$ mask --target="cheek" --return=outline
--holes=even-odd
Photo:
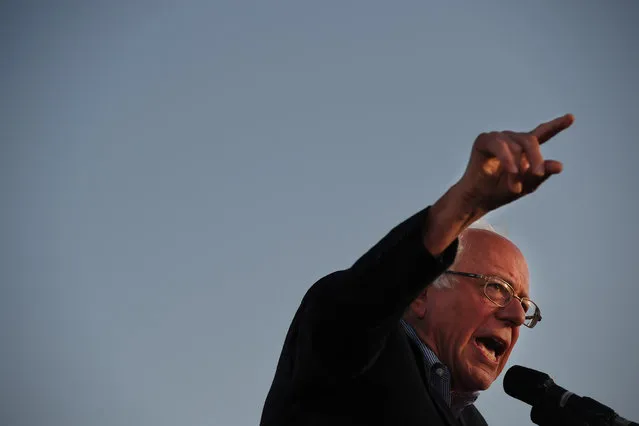
[[[474,335],[480,330],[486,328],[493,328],[496,320],[496,311],[495,307],[483,302],[483,300],[479,300],[464,306],[463,310],[459,312],[457,317],[458,321],[456,326],[457,334],[455,343],[457,346],[456,350],[461,357],[473,356],[472,352],[474,349]],[[513,334],[513,342],[517,340]]]
[[[451,343],[456,345],[458,353],[462,353],[469,345],[473,344],[473,337],[476,332],[494,316],[493,310],[480,301],[474,301],[474,303],[465,303],[459,305],[452,316],[453,320],[453,324],[451,324],[451,329],[454,330],[455,341]]]
[[[474,298],[461,303],[457,308],[455,314],[456,318],[465,325],[465,327],[469,333],[473,333],[495,317],[496,308],[483,299]]]
[[[481,295],[470,291],[462,293],[444,293],[430,299],[426,313],[429,318],[433,333],[438,336],[438,345],[441,349],[446,348],[449,355],[456,353],[458,357],[463,354],[464,350],[472,340],[472,335],[488,321],[495,317],[495,307]]]

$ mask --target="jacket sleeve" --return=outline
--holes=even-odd
[[[323,277],[311,287],[305,296],[296,315],[296,359],[299,363],[300,370],[307,374],[338,378],[360,374],[372,364],[383,348],[386,337],[397,325],[407,307],[423,289],[451,265],[455,259],[458,243],[456,239],[438,258],[431,255],[423,245],[423,234],[429,207],[399,224],[349,268]]]

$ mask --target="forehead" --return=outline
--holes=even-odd
[[[478,229],[468,229],[461,235],[460,240],[463,248],[456,262],[455,268],[460,271],[499,276],[512,284],[517,293],[529,295],[529,279],[528,266],[522,253],[511,241],[504,237],[491,231]]]

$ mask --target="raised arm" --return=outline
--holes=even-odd
[[[533,192],[549,177],[562,171],[562,164],[554,160],[545,160],[541,154],[540,146],[571,125],[574,119],[572,115],[565,115],[540,125],[530,132],[514,132],[510,131],[483,133],[474,142],[466,170],[460,180],[432,205],[398,225],[354,264],[351,268],[324,277],[309,290],[299,312],[305,333],[303,337],[322,358],[336,368],[351,373],[370,365],[383,346],[385,337],[397,324],[407,306],[420,292],[452,263],[456,254],[458,235],[472,223],[491,211]]]
[[[438,200],[430,209],[424,233],[424,244],[427,250],[434,255],[438,255],[455,240],[464,229],[487,213],[535,191],[549,177],[562,171],[562,163],[555,160],[544,160],[540,147],[554,136],[566,129],[573,123],[574,118],[570,113],[540,125],[530,132],[521,133],[509,131],[485,133],[478,136],[474,143],[466,170],[460,181]]]

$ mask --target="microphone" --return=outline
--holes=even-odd
[[[507,394],[532,406],[531,419],[534,423],[540,426],[639,426],[639,424],[627,420],[619,416],[610,408],[589,397],[581,397],[557,385],[547,374],[525,367],[516,365],[510,368],[505,375],[503,385]]]

